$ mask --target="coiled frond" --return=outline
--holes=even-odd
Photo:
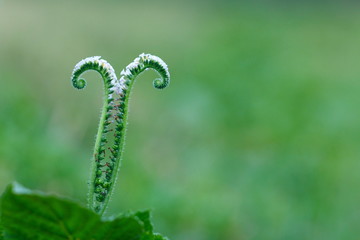
[[[109,63],[98,56],[86,58],[78,63],[75,67],[71,78],[73,86],[78,89],[83,89],[86,85],[86,81],[80,78],[81,74],[89,70],[94,70],[100,73],[104,82],[104,87],[105,95],[103,108],[94,149],[94,160],[89,185],[89,194],[88,199],[89,207],[99,214],[103,214],[106,208],[116,180],[116,177],[120,167],[121,157],[124,147],[128,108],[129,95],[134,81],[139,74],[148,69],[155,69],[161,77],[154,80],[153,84],[155,88],[162,89],[169,85],[170,79],[168,68],[164,61],[158,57],[150,54],[141,54],[121,72],[121,78],[117,79],[114,69]]]

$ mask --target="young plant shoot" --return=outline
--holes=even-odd
[[[88,204],[89,208],[102,215],[106,209],[108,203],[114,186],[119,169],[125,140],[129,100],[129,96],[136,77],[145,70],[153,69],[159,73],[160,78],[154,80],[153,86],[158,89],[162,89],[169,85],[170,79],[168,68],[164,61],[158,57],[148,54],[143,53],[121,71],[120,78],[118,79],[112,66],[105,60],[98,56],[86,58],[78,63],[75,67],[72,76],[72,82],[74,87],[78,89],[82,89],[87,85],[84,79],[79,78],[81,74],[89,70],[96,70],[101,76],[104,83],[104,90],[105,94],[102,112],[96,139],[93,156],[93,164],[89,187]]]

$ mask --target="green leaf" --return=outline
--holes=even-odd
[[[145,231],[149,232],[150,233],[154,232],[153,231],[153,227],[150,219],[151,215],[150,216],[150,211],[146,210],[147,211],[139,211],[135,213],[135,217],[136,216],[143,222]]]
[[[127,215],[111,220],[102,220],[100,216],[89,210],[69,200],[62,198],[37,192],[33,192],[23,188],[17,184],[13,184],[8,187],[2,197],[1,202],[1,216],[0,220],[4,229],[4,239],[12,239],[31,240],[35,239],[42,240],[100,240],[133,240],[142,239],[145,233],[145,224],[136,215]]]
[[[155,235],[154,233],[154,237],[153,240],[168,240],[168,238],[166,237],[161,236],[160,234],[156,233]]]
[[[3,229],[0,221],[0,240],[3,240],[4,238],[3,233]]]
[[[135,213],[135,217],[136,216],[143,222],[144,226],[145,234],[144,232],[142,239],[140,240],[169,240],[157,233],[154,234],[153,231],[153,226],[151,222],[151,216],[150,211],[146,210],[148,211],[139,211]]]
[[[0,240],[3,240],[4,238],[3,233],[3,229],[1,221],[1,218],[0,220]],[[1,207],[0,209],[0,217],[1,215]]]

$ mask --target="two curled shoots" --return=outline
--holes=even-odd
[[[116,76],[115,71],[110,64],[99,56],[90,57],[80,61],[75,67],[73,71],[71,80],[74,87],[78,89],[83,89],[86,85],[86,81],[79,77],[85,72],[89,70],[97,71],[101,76],[103,80],[105,97],[94,149],[92,173],[90,178],[89,187],[88,202],[89,208],[102,215],[106,208],[112,192],[120,166],[121,158],[124,147],[128,108],[129,95],[135,79],[139,74],[148,69],[154,69],[161,77],[153,81],[153,86],[158,89],[162,89],[168,86],[170,81],[170,75],[167,66],[163,60],[156,56],[149,54],[141,54],[123,70],[119,79]]]

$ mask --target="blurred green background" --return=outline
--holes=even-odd
[[[140,53],[145,52],[161,56],[169,66],[172,78],[171,86],[163,91],[153,90],[151,83],[156,74],[150,71],[138,78],[133,92],[125,153],[114,196],[110,204],[109,213],[149,208],[153,209],[154,228],[174,240],[205,240],[242,239],[279,240],[327,239],[358,240],[360,235],[360,107],[360,6],[355,3],[289,2],[185,1],[180,2],[142,1],[131,2],[111,1],[40,1],[0,0],[0,192],[9,182],[18,181],[27,187],[68,196],[85,203],[90,162],[102,101],[102,84],[97,73],[86,73],[88,87],[82,91],[74,90],[70,83],[70,75],[75,64],[84,57],[99,55],[110,62],[118,73]]]

